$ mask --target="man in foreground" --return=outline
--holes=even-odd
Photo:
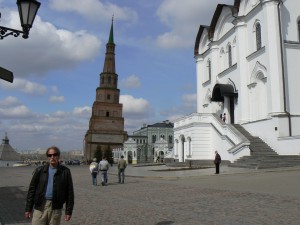
[[[66,167],[59,164],[60,151],[58,147],[53,146],[47,149],[46,154],[50,162],[43,166],[37,168],[34,172],[28,191],[25,212],[25,218],[30,219],[33,208],[34,208],[32,219],[32,225],[59,225],[61,219],[63,204],[66,203],[64,220],[68,222],[71,218],[74,204],[74,194],[72,178],[70,170]]]

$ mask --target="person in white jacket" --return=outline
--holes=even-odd
[[[101,179],[102,182],[101,183],[103,187],[106,183],[107,184],[108,181],[107,172],[109,168],[109,164],[108,161],[107,161],[105,156],[103,156],[102,159],[99,164],[98,171],[99,173],[100,171]]]
[[[92,163],[91,163],[89,168],[90,168],[91,175],[92,177],[92,181],[93,185],[97,186],[97,182],[98,168],[98,163],[96,162],[97,160],[98,159],[94,158]]]

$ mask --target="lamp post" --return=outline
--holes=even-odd
[[[17,0],[16,5],[17,3],[19,13],[20,21],[22,27],[22,31],[6,27],[0,26],[0,40],[1,40],[10,35],[17,37],[21,34],[23,34],[22,37],[26,40],[29,36],[29,32],[31,28],[38,10],[41,4],[41,3],[35,0]],[[14,78],[12,72],[1,67],[0,68],[0,79],[2,79],[12,83]],[[0,14],[0,19],[1,17],[1,12]]]
[[[29,36],[29,31],[31,28],[38,10],[41,4],[41,3],[35,0],[17,0],[17,4],[20,18],[20,20],[23,31],[21,31],[14,29],[1,26],[0,27],[0,39],[4,39],[6,37],[10,35],[14,35],[12,36],[17,37],[22,33],[22,37],[26,40]],[[1,17],[1,12],[0,14],[0,19]]]

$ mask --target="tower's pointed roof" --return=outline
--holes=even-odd
[[[114,44],[113,28],[113,18],[112,16],[112,20],[110,32],[108,43],[110,44]]]
[[[0,160],[7,161],[17,161],[21,159],[19,153],[18,153],[10,146],[8,137],[6,132],[5,135],[4,139],[2,139],[2,144],[0,146]]]

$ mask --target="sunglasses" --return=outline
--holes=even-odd
[[[51,158],[53,156],[54,157],[58,156],[58,153],[53,153],[55,154],[47,154],[47,157]]]

